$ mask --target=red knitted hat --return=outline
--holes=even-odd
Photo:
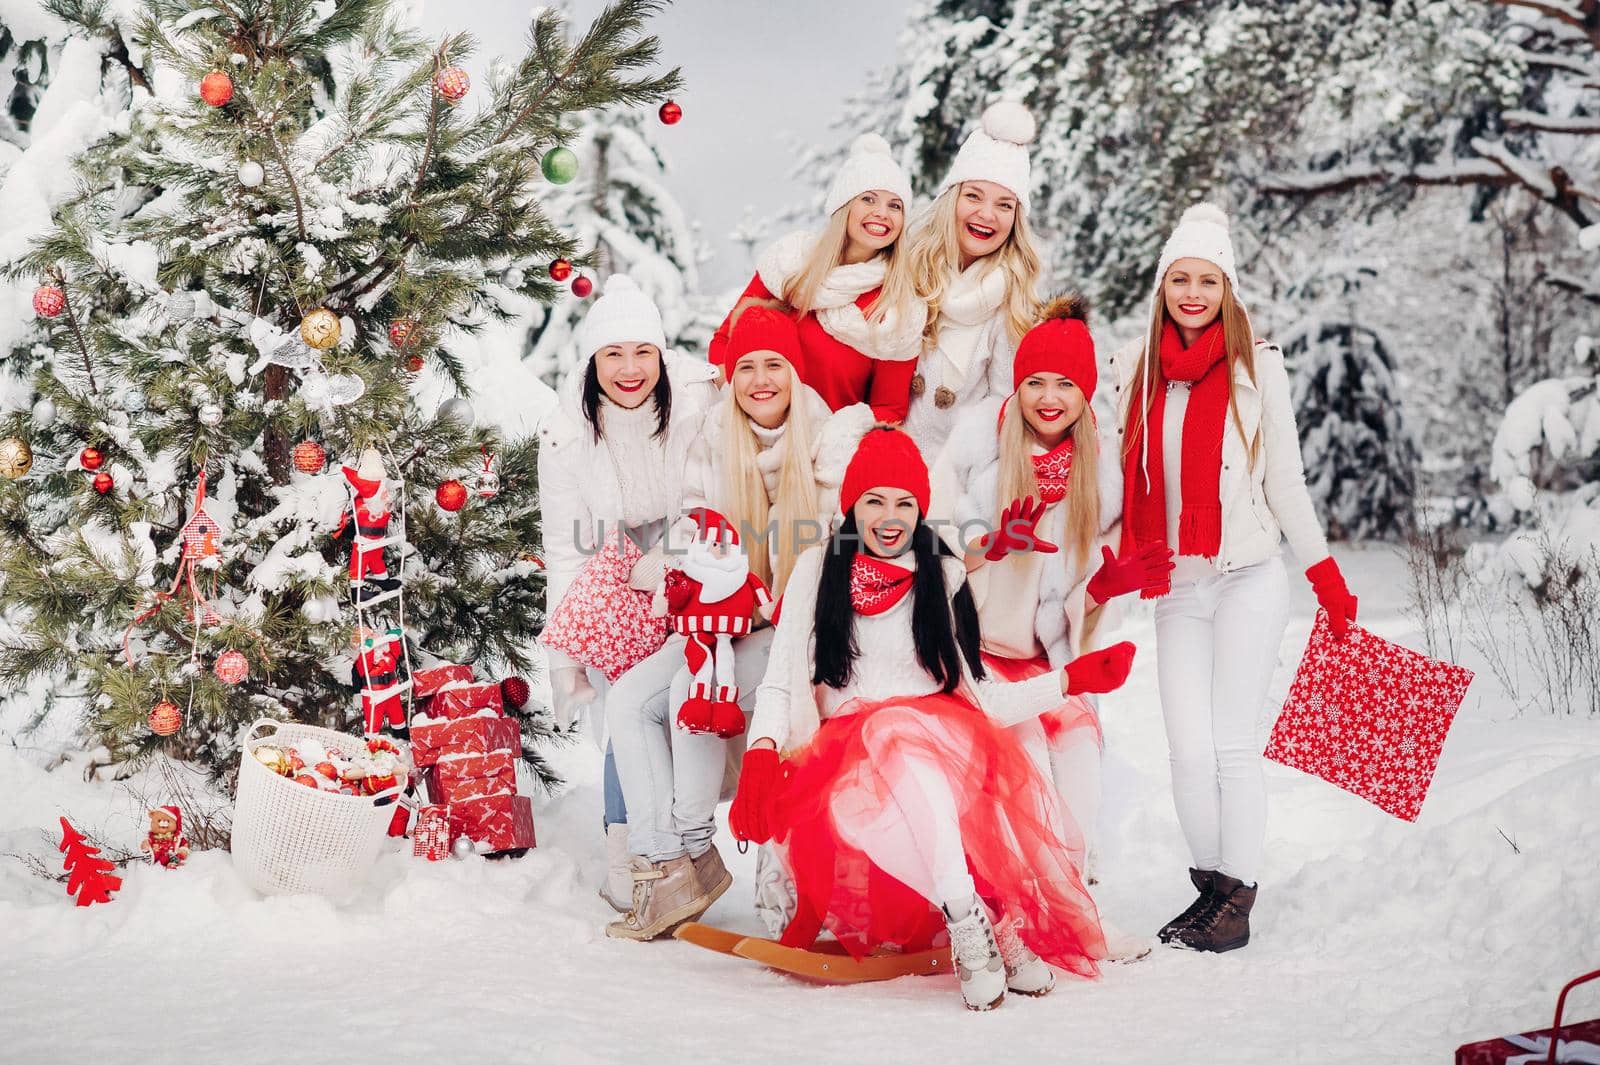
[[[1032,374],[1046,372],[1062,374],[1078,386],[1087,400],[1092,400],[1097,383],[1097,366],[1094,344],[1087,326],[1088,303],[1084,297],[1074,294],[1055,298],[1046,305],[1040,322],[1027,332],[1018,346],[1014,360],[1013,379],[1014,392]]]
[[[798,375],[804,378],[804,359],[796,324],[793,317],[770,307],[755,305],[744,309],[735,321],[729,341],[724,363],[730,376],[738,360],[745,354],[758,351],[773,351],[787,359]]]
[[[879,426],[868,431],[861,441],[845,472],[840,491],[840,512],[848,514],[863,493],[878,487],[893,487],[909,492],[915,497],[922,515],[926,516],[929,510],[931,490],[927,466],[914,441],[904,431],[888,426]]]

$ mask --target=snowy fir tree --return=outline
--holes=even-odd
[[[338,466],[376,457],[393,486],[395,519],[386,580],[405,594],[361,608],[376,633],[400,627],[409,663],[469,662],[484,679],[532,668],[530,644],[542,621],[534,442],[505,440],[457,415],[424,410],[411,393],[416,370],[429,364],[459,383],[465,368],[433,340],[448,329],[499,315],[497,292],[548,303],[557,292],[541,267],[580,247],[543,209],[540,158],[571,139],[580,113],[647,105],[678,85],[678,72],[657,70],[657,41],[644,30],[658,2],[617,0],[576,36],[550,11],[533,18],[526,55],[477,88],[457,65],[473,46],[461,35],[430,47],[410,26],[409,5],[391,0],[147,0],[127,23],[100,24],[102,5],[59,3],[108,57],[122,51],[130,112],[52,181],[72,187],[46,230],[7,267],[12,280],[30,283],[47,338],[12,351],[10,373],[30,376],[40,404],[6,419],[0,506],[0,606],[12,628],[0,649],[0,680],[13,688],[41,676],[83,708],[85,726],[116,762],[131,764],[159,749],[225,773],[242,723],[267,715],[351,730],[362,721],[352,683],[357,614],[349,580],[351,494]],[[530,706],[522,714],[525,760],[548,782],[535,742],[546,730]],[[152,709],[175,703],[182,726],[165,739],[156,732]],[[491,457],[499,486],[474,479]],[[204,517],[193,504],[205,484]]]
[[[709,254],[700,235],[669,188],[669,165],[655,135],[659,122],[654,108],[586,115],[571,146],[577,157],[577,177],[545,199],[545,210],[570,233],[592,267],[594,290],[602,290],[604,278],[615,272],[631,276],[660,308],[668,345],[677,350],[703,351],[716,325],[700,290],[699,267]],[[529,334],[529,360],[542,380],[554,387],[592,353],[575,350],[574,331],[588,309],[589,300],[568,289],[537,317]]]

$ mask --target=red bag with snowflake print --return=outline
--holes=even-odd
[[[608,536],[595,554],[587,560],[553,611],[539,640],[584,665],[598,669],[612,683],[634,665],[658,651],[668,638],[670,619],[650,616],[651,594],[631,589],[627,583],[632,566],[643,554],[626,536]]]
[[[1474,674],[1468,670],[1396,645],[1352,624],[1344,641],[1334,640],[1325,611],[1319,611],[1304,655],[1265,752],[1267,758],[1319,777],[1406,821],[1416,821],[1432,780],[1446,736]]]

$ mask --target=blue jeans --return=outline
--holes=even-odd
[[[606,828],[613,824],[627,824],[627,809],[612,747],[608,744],[604,762],[603,788],[604,804],[603,824]]]

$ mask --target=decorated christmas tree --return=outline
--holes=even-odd
[[[678,85],[677,72],[657,70],[657,41],[643,30],[656,0],[616,0],[576,37],[548,10],[534,17],[525,56],[474,86],[459,65],[473,47],[462,35],[429,45],[409,25],[411,4],[389,0],[145,0],[136,24],[100,24],[102,4],[56,3],[55,10],[89,28],[107,56],[125,58],[130,116],[79,156],[51,228],[5,268],[33,284],[46,339],[13,350],[8,372],[30,375],[40,402],[0,426],[0,607],[9,625],[0,648],[0,682],[14,689],[42,675],[81,704],[85,726],[117,763],[134,764],[158,749],[227,772],[242,724],[267,715],[352,731],[362,727],[363,690],[403,688],[408,671],[441,662],[470,664],[482,680],[528,670],[543,607],[533,440],[504,440],[461,405],[425,409],[412,392],[418,375],[443,375],[465,393],[469,344],[451,345],[476,325],[557,293],[546,267],[582,246],[542,208],[541,161],[563,151],[583,112],[655,102]],[[530,704],[521,713],[524,758],[548,781],[534,744],[545,731]]]

